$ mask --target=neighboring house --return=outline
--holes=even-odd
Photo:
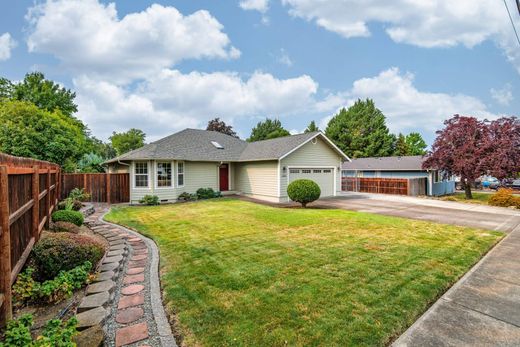
[[[145,195],[157,195],[162,202],[175,201],[182,192],[194,193],[200,188],[209,188],[225,193],[243,194],[260,199],[275,202],[288,202],[287,185],[294,180],[302,178],[312,179],[320,185],[322,197],[335,196],[341,189],[341,165],[348,157],[321,132],[314,132],[249,143],[218,132],[192,129],[187,129],[105,162],[109,172],[130,172],[130,202],[137,202]]]
[[[441,171],[437,169],[430,169],[426,170],[422,168],[423,156],[402,156],[400,157],[377,157],[354,159],[349,162],[345,162],[342,167],[342,177],[349,177],[382,178],[426,178],[426,189],[427,195],[434,196],[439,196],[449,194],[455,192],[455,181],[452,179],[444,179]]]

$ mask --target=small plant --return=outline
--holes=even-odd
[[[78,226],[82,226],[84,219],[83,214],[77,211],[67,210],[60,210],[58,211],[57,211],[52,214],[52,218],[53,222],[63,221],[72,223]]]
[[[197,195],[195,194],[191,194],[187,192],[183,192],[178,196],[178,200],[183,201],[192,201],[197,200]]]
[[[62,271],[67,271],[81,265],[87,260],[92,264],[96,264],[102,257],[105,250],[103,245],[95,239],[87,235],[81,235],[69,233],[46,233],[34,247],[31,255],[30,264],[36,268],[35,278],[41,281],[54,278]]]
[[[71,340],[76,334],[77,320],[74,316],[64,323],[58,319],[49,320],[46,324],[40,336],[33,340],[31,334],[31,328],[33,324],[33,320],[32,315],[26,314],[18,319],[9,321],[5,334],[4,342],[0,342],[0,347],[73,347],[77,345]]]
[[[308,179],[301,179],[291,182],[288,187],[287,190],[288,195],[291,200],[296,202],[301,203],[302,207],[306,208],[307,204],[316,200],[320,198],[321,192],[319,185],[313,181]]]
[[[501,188],[496,193],[492,195],[488,201],[489,205],[503,207],[515,207],[520,209],[520,197],[513,194],[515,192],[511,189]]]
[[[153,206],[158,205],[160,204],[159,199],[159,197],[155,195],[145,195],[140,201],[139,199],[139,203],[146,205]]]
[[[80,288],[90,280],[89,273],[92,268],[92,264],[87,261],[85,263],[69,271],[61,271],[54,279],[45,281],[42,283],[36,281],[33,277],[35,269],[29,266],[25,271],[19,274],[16,282],[13,287],[14,298],[18,304],[23,304],[31,302],[42,303],[42,302],[51,303],[59,302],[71,296],[75,290]]]
[[[55,232],[70,232],[76,234],[80,233],[80,227],[72,223],[63,221],[60,221],[53,223],[51,229]]]
[[[211,188],[199,188],[196,193],[198,199],[209,199],[216,198],[221,196],[221,192],[216,192]]]
[[[66,198],[58,204],[58,210],[60,210],[79,211],[83,206],[83,204],[78,200],[74,200],[70,198]]]
[[[88,193],[82,188],[74,188],[69,194],[68,198],[79,201],[86,201],[90,199],[91,195]]]

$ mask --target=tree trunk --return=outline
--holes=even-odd
[[[307,203],[301,202],[303,203],[301,203],[303,208],[306,208],[307,207]]]
[[[464,185],[465,195],[466,199],[473,199],[471,189],[471,184],[466,181],[465,183],[464,181]]]

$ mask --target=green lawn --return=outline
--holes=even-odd
[[[220,199],[211,201],[151,207],[114,207],[106,219],[135,229],[157,241],[161,254],[161,278],[167,310],[176,317],[175,331],[183,337],[185,346],[280,346],[385,345],[405,330],[448,288],[474,264],[495,243],[502,237],[501,233],[348,211],[334,210],[274,208],[233,199]]]
[[[472,192],[472,199],[466,199],[465,194],[466,193],[461,192],[457,192],[453,194],[442,198],[441,199],[443,200],[470,203],[480,204],[487,205],[488,203],[489,198],[494,194],[492,193],[486,193]]]

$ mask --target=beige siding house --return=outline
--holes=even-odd
[[[174,202],[182,192],[194,193],[200,188],[211,188],[224,194],[242,194],[255,198],[273,202],[288,202],[287,185],[294,180],[302,178],[312,179],[321,186],[322,197],[337,195],[341,188],[341,167],[343,162],[351,160],[321,132],[308,133],[249,143],[218,132],[192,129],[187,129],[105,162],[110,172],[128,172],[130,176],[130,201],[136,204],[144,195],[157,195],[162,202]]]

